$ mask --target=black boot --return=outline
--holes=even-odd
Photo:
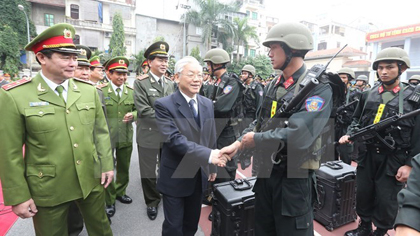
[[[358,228],[354,230],[348,231],[343,235],[347,236],[370,236],[372,232],[372,224],[369,220],[369,222],[367,222],[360,220],[360,222]]]
[[[370,235],[373,236],[383,236],[388,235],[387,232],[389,230],[385,229],[378,228]]]

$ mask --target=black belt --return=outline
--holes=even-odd
[[[376,144],[370,144],[372,145],[367,145],[367,150],[368,150],[374,153],[381,154],[390,154],[403,153],[408,154],[408,150],[397,148],[395,150],[391,150],[388,148],[384,146]]]

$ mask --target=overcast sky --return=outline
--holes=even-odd
[[[312,20],[317,15],[321,14],[328,15],[335,21],[351,25],[358,22],[370,23],[374,25],[379,29],[384,29],[420,23],[420,0],[379,1],[375,0],[311,0],[307,1],[291,0],[265,0],[266,9],[268,16],[275,16],[282,21]]]

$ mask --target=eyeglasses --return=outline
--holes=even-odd
[[[193,74],[195,73],[187,73],[182,75],[189,77],[187,78],[194,79],[196,76],[198,79],[202,79],[203,78],[203,74],[201,73]]]

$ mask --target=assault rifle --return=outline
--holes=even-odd
[[[395,126],[399,121],[410,118],[416,116],[420,114],[420,109],[418,109],[405,114],[397,114],[387,118],[375,124],[372,124],[357,130],[357,131],[350,135],[349,140],[352,141],[366,141],[376,137],[380,141],[387,147],[391,150],[395,150],[395,141],[390,134],[390,131],[402,129],[398,126]],[[379,131],[389,135],[384,138],[380,137]]]
[[[317,64],[312,67],[305,76],[302,81],[298,86],[302,88],[296,96],[292,98],[289,102],[285,100],[281,100],[280,104],[282,104],[278,110],[277,108],[276,114],[272,117],[266,122],[261,125],[257,124],[255,132],[263,132],[280,127],[284,127],[284,122],[279,123],[280,119],[278,118],[288,118],[294,109],[298,107],[298,105],[302,103],[307,96],[319,83],[319,79],[321,79],[322,75],[325,75],[326,70],[331,62],[347,45],[346,44],[331,58],[325,66],[323,65]],[[236,158],[240,161],[242,170],[246,168],[251,164],[250,159],[254,155],[256,150],[254,147],[250,149],[244,149],[236,154]],[[271,161],[274,163],[279,163],[274,160],[276,155],[271,155]],[[284,143],[281,141],[279,149],[277,153],[284,147]]]
[[[351,106],[359,101],[360,100],[356,99],[351,102],[347,104],[341,106],[337,108],[336,115],[337,123],[340,125],[344,124],[343,117],[344,114],[347,110],[347,108],[351,107]]]

